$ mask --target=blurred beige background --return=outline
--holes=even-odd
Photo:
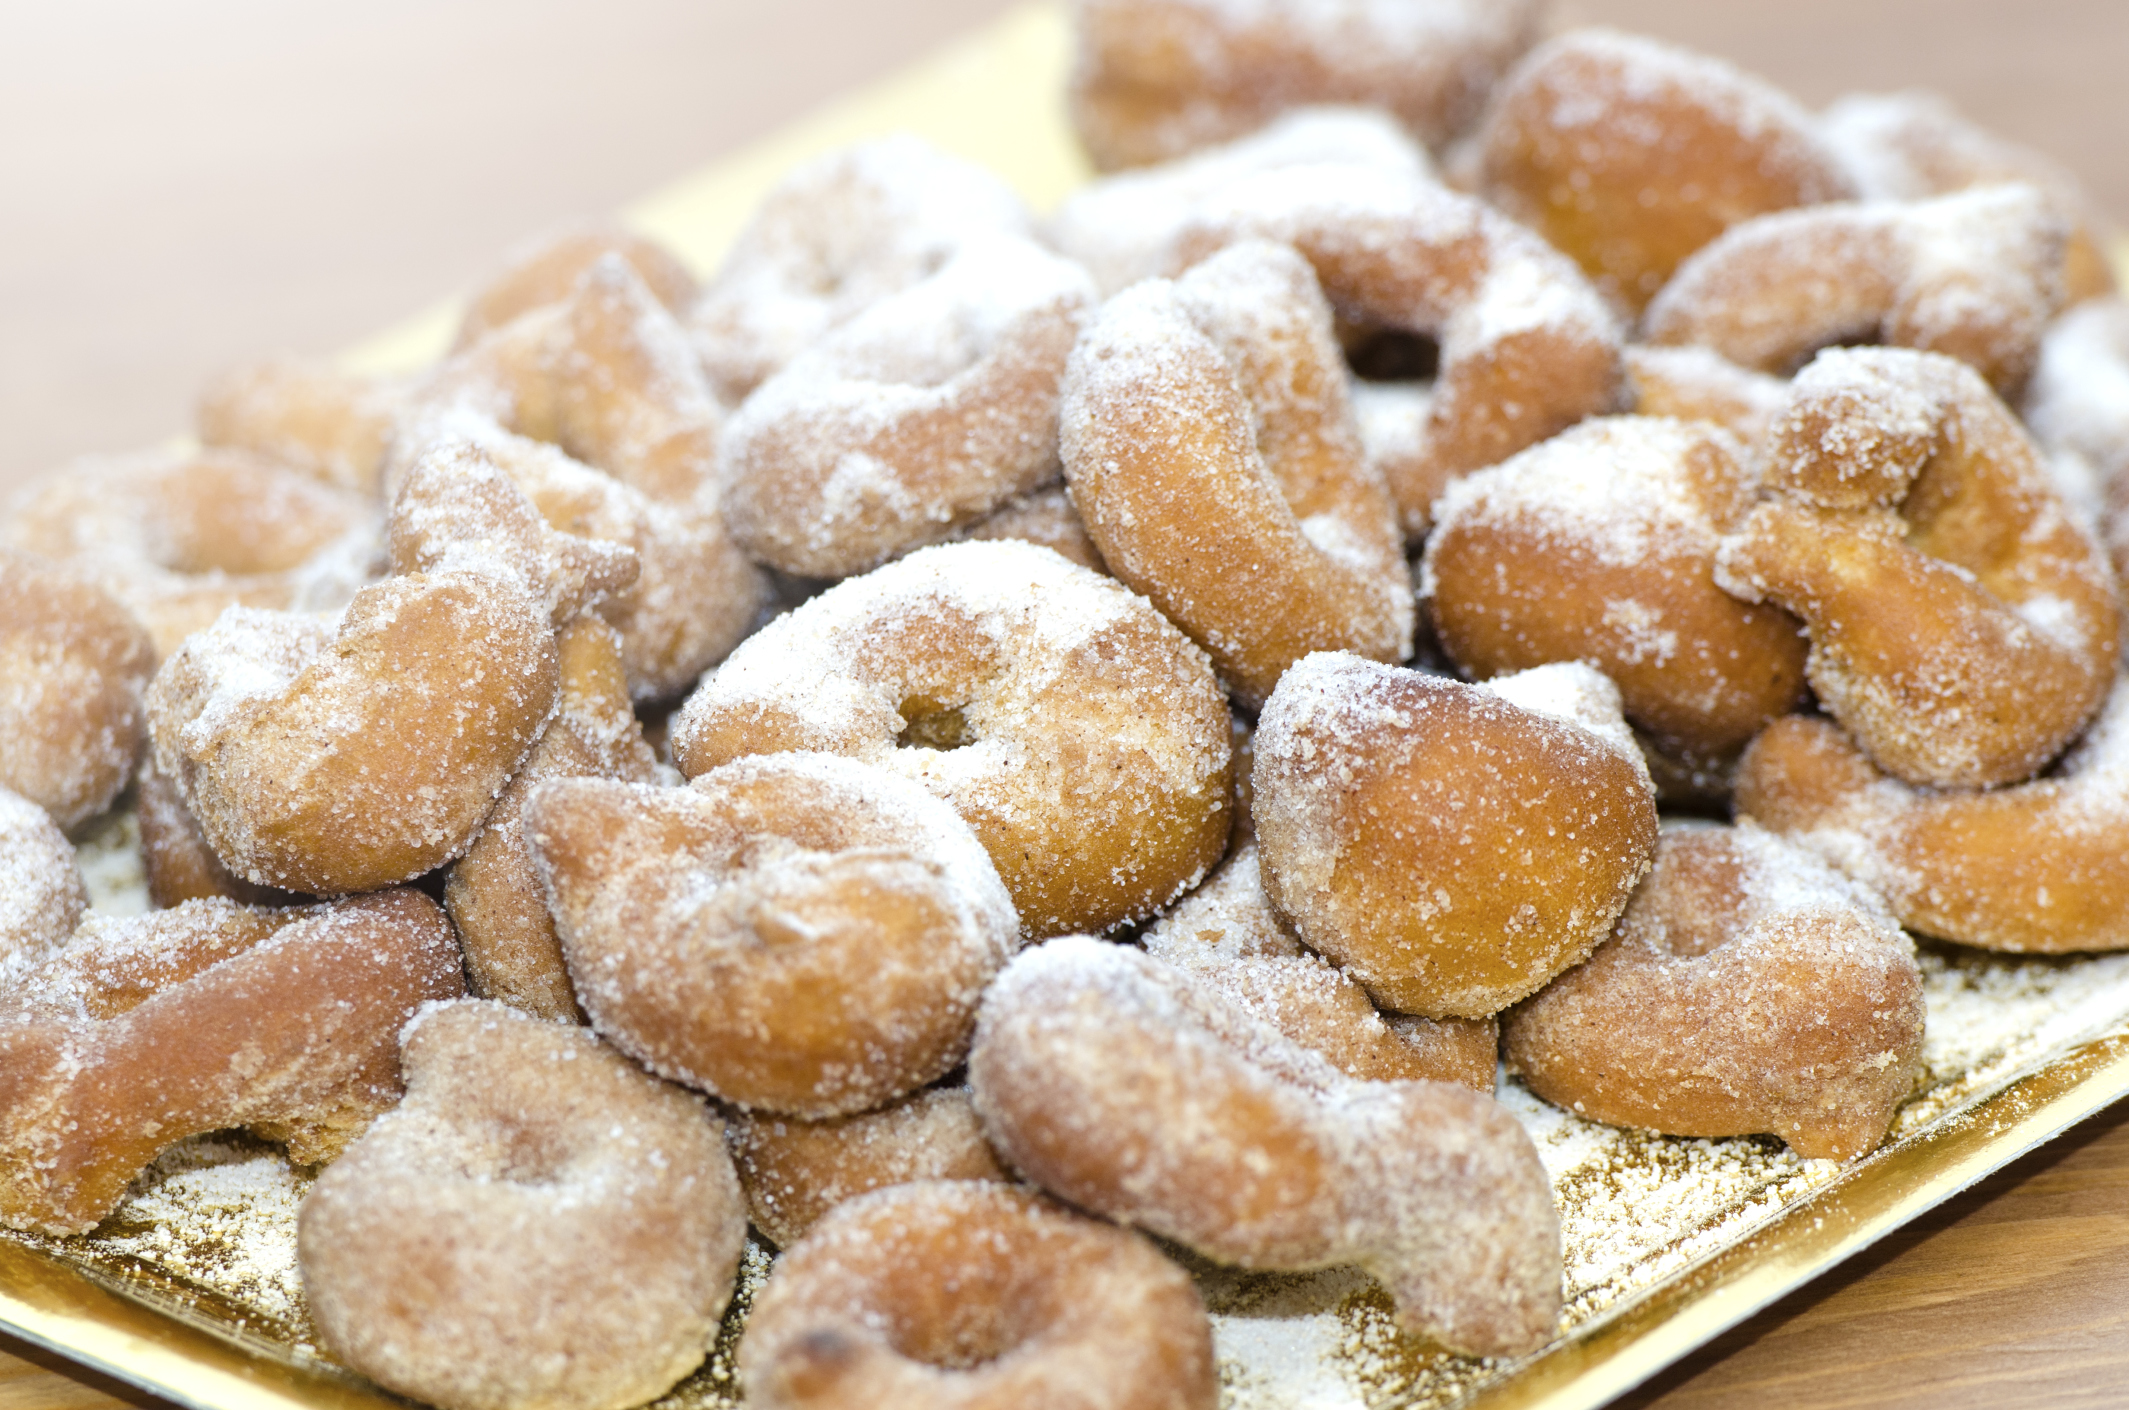
[[[125,449],[184,427],[201,380],[230,363],[273,352],[327,353],[478,278],[505,245],[558,222],[596,214],[767,132],[848,87],[885,73],[1010,7],[1004,0],[785,0],[769,5],[717,0],[611,0],[595,8],[552,0],[367,0],[361,6],[203,0],[176,7],[135,0],[0,7],[0,490],[77,454]],[[1819,103],[1855,87],[1937,86],[1980,122],[2049,150],[2083,175],[2106,210],[2129,212],[2129,101],[2115,97],[2129,49],[2129,4],[2119,0],[1791,0],[1784,4],[1681,0],[1559,0],[1562,22],[1613,22],[1719,52]]]

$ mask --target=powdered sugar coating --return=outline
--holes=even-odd
[[[1170,1238],[1224,1263],[1295,1270],[1355,1262],[1385,1282],[1397,1299],[1401,1324],[1468,1354],[1508,1354],[1533,1349],[1552,1335],[1559,1295],[1558,1226],[1542,1167],[1522,1130],[1488,1096],[1437,1082],[1356,1082],[1188,976],[1140,952],[1085,937],[1068,937],[1023,953],[987,993],[970,1067],[970,1085],[990,1138],[1007,1162],[1070,1202]]]
[[[1632,411],[1641,415],[1713,422],[1731,433],[1746,449],[1756,448],[1786,397],[1786,385],[1780,378],[1741,367],[1708,348],[1696,346],[1659,347],[1639,344],[1626,348],[1624,362]]]
[[[673,725],[674,761],[690,776],[749,754],[808,749],[849,755],[915,781],[954,806],[989,851],[1031,937],[1109,926],[1149,913],[1193,884],[1222,853],[1228,832],[1230,759],[1228,712],[1205,655],[1139,596],[1046,550],[1015,542],[972,542],[930,547],[820,594],[750,638],[692,695]]]
[[[2119,574],[2129,554],[2129,440],[2129,303],[2116,296],[2086,301],[2054,321],[2042,341],[2039,361],[2025,395],[2021,414],[2036,440],[2050,452],[2051,471],[2071,502],[2099,526]],[[2065,473],[2075,478],[2064,487]]]
[[[11,986],[58,951],[72,933],[88,902],[86,887],[76,863],[73,847],[48,814],[40,806],[0,786],[0,985]]]

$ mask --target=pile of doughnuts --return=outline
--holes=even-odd
[[[322,1167],[301,1214],[300,1264],[324,1346],[387,1388],[453,1410],[619,1410],[659,1396],[699,1365],[729,1302],[747,1223],[783,1251],[739,1346],[750,1404],[1214,1406],[1219,1384],[1205,1306],[1160,1241],[1244,1269],[1361,1268],[1385,1285],[1404,1331],[1465,1356],[1530,1356],[1559,1332],[1561,1225],[1533,1140],[1493,1093],[1510,1081],[1590,1120],[1698,1138],[1771,1132],[1805,1158],[1857,1159],[1879,1146],[1918,1078],[1926,1014],[1915,940],[2041,953],[2129,948],[2129,722],[2118,567],[2129,560],[2129,312],[2107,271],[2105,226],[2063,175],[1928,100],[1854,96],[1817,115],[1746,72],[1650,39],[1546,26],[1528,4],[1082,0],[1072,109],[1100,177],[1044,221],[994,176],[908,136],[865,143],[793,171],[707,278],[630,232],[577,230],[520,251],[470,302],[453,349],[426,373],[384,381],[286,361],[237,370],[205,394],[196,449],[93,462],[31,488],[0,528],[0,1224],[65,1236],[93,1228],[170,1141],[242,1125]],[[153,911],[128,921],[90,914],[68,840],[114,806],[137,808]]]

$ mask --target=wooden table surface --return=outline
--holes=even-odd
[[[594,9],[553,0],[383,0],[336,7],[207,0],[176,8],[137,0],[86,0],[74,5],[10,6],[0,20],[0,494],[76,454],[130,449],[188,424],[192,393],[216,369],[271,351],[325,354],[478,278],[501,248],[533,231],[600,212],[775,128],[835,93],[897,67],[1007,7],[999,0],[932,0],[887,6],[855,0],[612,0]],[[2091,1120],[1734,1331],[1618,1404],[1665,1407],[2074,1406],[2129,1400],[2129,1108]],[[2129,215],[2128,4],[2111,0],[1790,0],[1780,5],[1671,0],[1559,0],[1562,18],[1613,23],[1722,53],[1817,104],[1852,88],[1937,87],[1973,118],[2054,154],[2117,216]],[[0,1337],[0,1410],[159,1403]]]

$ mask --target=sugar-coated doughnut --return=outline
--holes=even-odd
[[[1561,1252],[1550,1186],[1527,1133],[1488,1096],[1440,1082],[1356,1082],[1180,971],[1134,949],[1070,936],[1022,953],[987,993],[969,1066],[969,1083],[990,1140],[1009,1165],[1071,1203],[1174,1240],[1217,1261],[1248,1267],[1302,1269],[1354,1262],[1384,1282],[1396,1300],[1400,1324],[1466,1354],[1495,1355],[1531,1351],[1551,1337],[1560,1305]]]
[[[1245,240],[1200,263],[1177,281],[1148,280],[1114,297],[1096,314],[1072,356],[1064,392],[1062,452],[1073,499],[1110,572],[1147,597],[1206,650],[1223,682],[1247,709],[1259,707],[1288,665],[1313,650],[1346,650],[1393,663],[1410,654],[1415,609],[1394,506],[1380,477],[1365,463],[1345,395],[1345,377],[1327,307],[1307,263],[1288,246]]]
[[[1719,544],[1750,509],[1756,485],[1738,443],[1713,426],[1646,417],[1595,418],[1453,485],[1436,505],[1436,526],[1426,545],[1421,584],[1439,643],[1461,669],[1480,679],[1556,661],[1581,660],[1601,669],[1619,689],[1626,718],[1647,735],[1655,750],[1691,768],[1723,769],[1761,727],[1802,703],[1806,644],[1797,621],[1772,605],[1747,605],[1716,587],[1713,574]]]
[[[329,1159],[400,1095],[397,1031],[422,1003],[462,993],[458,949],[441,908],[416,891],[399,889],[315,907],[259,912],[214,899],[125,919],[92,916],[50,960],[21,979],[0,1008],[0,1224],[54,1234],[85,1232],[112,1210],[133,1180],[162,1149],[189,1136],[240,1126],[287,1145],[291,1159],[306,1164]]]
[[[308,898],[277,888],[257,885],[235,875],[217,856],[177,785],[156,768],[153,750],[147,750],[135,772],[134,795],[143,872],[150,900],[156,908],[171,908],[189,900],[221,898],[256,907],[296,904]]]
[[[1689,1136],[1718,1137],[1771,1131],[1805,1158],[1855,1159],[1878,1146],[1920,1069],[1926,1003],[1912,946],[1875,893],[1848,880],[1802,849],[1747,822],[1733,828],[1689,821],[1666,826],[1650,876],[1637,889],[1614,933],[1591,957],[1506,1015],[1503,1044],[1510,1065],[1539,1096],[1589,1119]]]
[[[690,776],[750,754],[800,749],[843,753],[910,778],[950,803],[984,842],[1031,938],[1111,926],[1148,915],[1199,879],[1224,851],[1230,824],[1229,714],[1205,655],[1152,607],[1118,584],[1027,543],[987,542],[937,545],[830,589],[750,637],[689,699],[672,727],[674,762]]]
[[[556,714],[485,820],[477,837],[445,875],[444,901],[464,948],[470,990],[480,997],[499,1000],[542,1017],[571,1022],[581,1018],[524,828],[523,812],[529,792],[547,779],[586,776],[640,783],[657,782],[660,768],[630,707],[618,635],[600,618],[586,613],[557,632],[559,687]]]
[[[1811,116],[1788,95],[1718,59],[1649,39],[1602,29],[1578,29],[1554,38],[1527,56],[1498,87],[1478,135],[1482,189],[1489,200],[1572,256],[1605,293],[1635,312],[1647,304],[1685,258],[1738,222],[1766,213],[1853,197],[1856,193],[1843,166],[1816,133]]]
[[[1765,479],[1775,497],[1757,507],[1722,546],[1716,581],[1746,601],[1771,600],[1800,615],[1812,640],[1807,671],[1820,702],[1885,770],[1915,783],[1982,787],[2030,777],[2080,732],[2097,712],[2114,678],[2121,626],[2117,587],[2104,550],[2064,507],[2023,427],[1973,370],[1948,357],[1887,348],[1829,349],[1798,375],[1765,447]]]
[[[623,259],[657,302],[676,315],[685,314],[701,292],[693,276],[677,258],[657,242],[614,226],[592,226],[561,231],[534,240],[505,254],[502,270],[472,296],[457,331],[456,346],[462,349],[533,309],[567,301],[585,272],[607,255]]]
[[[1628,389],[1628,409],[1640,415],[1712,422],[1731,432],[1746,449],[1756,448],[1787,398],[1787,382],[1769,374],[1741,367],[1708,348],[1688,345],[1662,347],[1639,344],[1626,347],[1623,360]]]
[[[1054,485],[1011,500],[959,532],[956,538],[975,541],[1013,540],[1048,548],[1074,563],[1098,573],[1106,573],[1106,567],[1064,485]]]
[[[219,857],[236,874],[251,882],[318,894],[364,891],[410,879],[461,853],[552,713],[559,684],[552,624],[634,577],[634,556],[616,545],[556,534],[498,470],[474,452],[425,459],[408,479],[390,525],[395,576],[362,592],[339,621],[233,608],[164,663],[147,694],[158,769],[175,782]]]
[[[1175,242],[1173,261],[1180,268],[1240,238],[1262,237],[1291,243],[1309,260],[1334,311],[1355,324],[1438,340],[1439,361],[1415,455],[1381,464],[1410,538],[1423,534],[1432,502],[1454,477],[1501,460],[1589,415],[1612,409],[1620,390],[1618,331],[1606,304],[1571,261],[1533,234],[1474,199],[1428,183],[1387,180],[1362,168],[1321,166],[1275,171],[1232,184],[1204,202]]]
[[[50,958],[70,938],[87,905],[87,893],[71,844],[49,814],[35,803],[0,785],[0,980],[12,984]]]
[[[2129,693],[2117,683],[2104,713],[2058,769],[2030,782],[1986,791],[1922,789],[1885,775],[1833,723],[1791,716],[1770,727],[1747,750],[1736,775],[1736,809],[1806,847],[1880,891],[1903,926],[1921,933],[2001,951],[2051,953],[2129,948],[2129,738]]]
[[[155,654],[147,634],[116,600],[82,575],[0,549],[0,787],[25,797],[48,812],[63,827],[72,827],[105,810],[126,784],[146,740],[142,693],[154,669]]]
[[[938,1079],[962,1060],[983,988],[1019,943],[1014,909],[976,837],[945,803],[894,773],[830,754],[780,754],[738,760],[675,790],[582,778],[548,781],[531,792],[524,820],[579,1001],[598,1032],[654,1071],[748,1108],[819,1118],[860,1112]]]
[[[1032,220],[1017,195],[992,173],[909,134],[896,134],[833,152],[790,171],[764,199],[687,318],[690,334],[711,385],[725,402],[735,405],[804,348],[878,300],[930,277],[968,238],[995,234],[1031,236]]]
[[[1255,743],[1254,812],[1267,896],[1303,941],[1356,978],[1386,1008],[1433,1017],[1483,1017],[1525,997],[1586,955],[1605,936],[1647,867],[1658,824],[1648,773],[1618,713],[1618,692],[1597,670],[1577,662],[1543,666],[1474,687],[1341,654],[1307,657],[1287,674],[1260,717]]]
[[[2064,223],[2036,187],[2001,183],[1914,202],[1839,203],[1757,217],[1735,226],[1686,260],[1649,306],[1642,323],[1648,342],[1704,345],[1745,367],[1785,375],[1820,349],[1837,344],[1875,342],[1948,354],[1970,364],[2005,396],[2015,396],[2032,371],[2042,331],[2063,304]]]
[[[1494,1018],[1434,1020],[1410,1015],[1382,1015],[1357,982],[1303,947],[1281,922],[1263,892],[1258,849],[1252,839],[1239,842],[1217,872],[1160,918],[1143,936],[1145,952],[1190,974],[1293,1042],[1324,1057],[1347,1076],[1365,1080],[1429,1080],[1449,1082],[1491,1094],[1495,1083],[1499,1030]]]
[[[2129,301],[2112,296],[2089,301],[2067,312],[2049,328],[2021,411],[2027,427],[2052,456],[2051,469],[2074,473],[2089,515],[2099,522],[2118,575],[2129,565]]]
[[[644,1074],[582,1030],[539,1021],[499,1005],[470,1000],[428,1006],[406,1026],[401,1057],[408,1093],[312,1187],[301,1208],[297,1247],[305,1293],[326,1348],[387,1388],[448,1410],[624,1410],[660,1395],[701,1363],[732,1293],[745,1227],[743,1204],[717,1120],[699,1099]]]
[[[732,1119],[730,1145],[755,1226],[774,1244],[787,1249],[835,1206],[876,1189],[921,1180],[1009,1180],[986,1141],[965,1087],[931,1088],[872,1112],[820,1121],[740,1113]]]
[[[195,429],[203,446],[248,451],[323,482],[373,498],[379,495],[385,458],[396,420],[404,408],[407,387],[399,379],[370,377],[322,364],[283,358],[239,367],[214,378],[202,392],[195,410]]]
[[[1256,132],[1153,166],[1119,172],[1086,184],[1070,195],[1049,221],[1045,232],[1051,244],[1086,268],[1105,298],[1144,278],[1165,275],[1169,246],[1200,203],[1227,185],[1262,172],[1323,164],[1360,166],[1387,180],[1431,181],[1435,174],[1429,155],[1386,111],[1363,107],[1311,106],[1287,111]]]
[[[1074,123],[1097,167],[1106,170],[1166,160],[1258,129],[1288,107],[1338,102],[1389,110],[1422,141],[1439,147],[1474,119],[1494,82],[1539,36],[1542,0],[1452,0],[1420,5],[1384,6],[1351,0],[1311,3],[1301,0],[1078,0],[1078,54],[1069,95]]]
[[[721,461],[725,513],[733,536],[754,557],[786,572],[815,577],[846,577],[948,534],[1057,476],[1058,383],[1094,290],[1083,270],[1022,237],[995,236],[965,240],[932,277],[873,303],[799,353],[753,392],[727,426]]]
[[[754,1303],[738,1356],[747,1404],[766,1410],[864,1406],[882,1410],[1212,1410],[1219,1398],[1209,1319],[1191,1280],[1144,1236],[1084,1217],[1031,1193],[984,1182],[926,1181],[882,1190],[838,1207],[781,1258]]]

